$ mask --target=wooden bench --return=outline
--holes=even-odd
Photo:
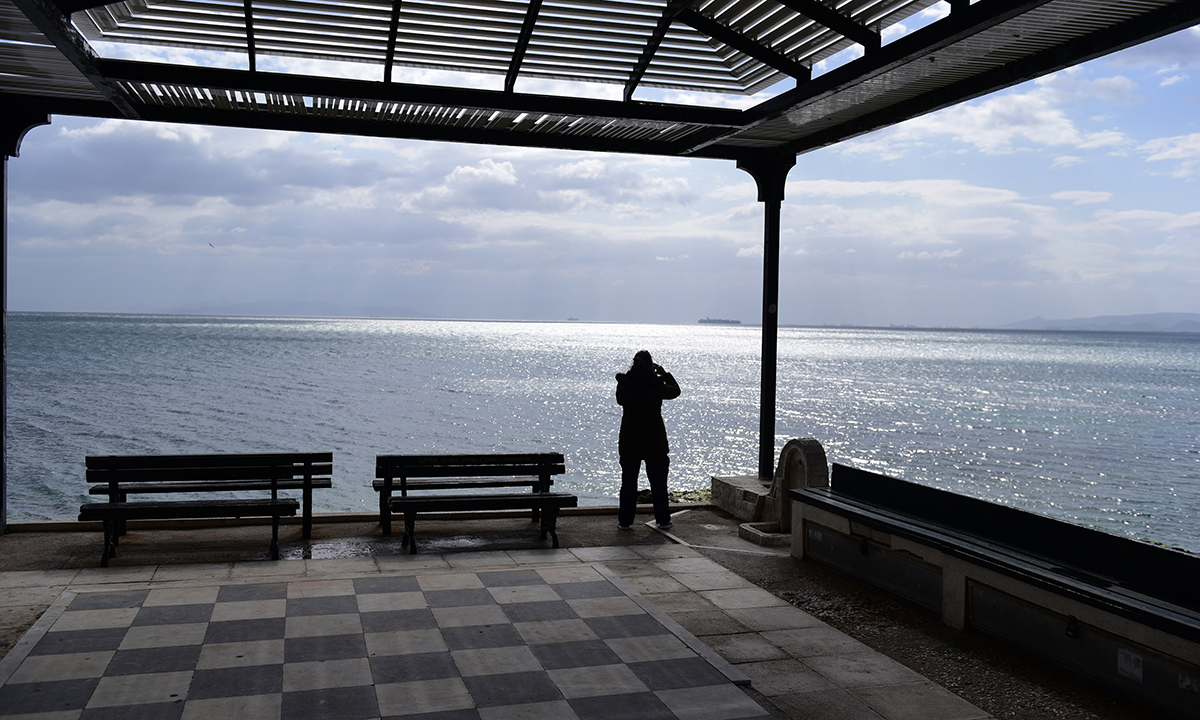
[[[312,537],[312,489],[332,487],[332,452],[319,453],[284,453],[132,456],[90,456],[86,458],[86,475],[90,494],[108,496],[107,502],[84,503],[80,508],[79,521],[102,521],[104,529],[104,548],[101,565],[106,567],[129,520],[272,517],[271,558],[279,559],[278,530],[280,516],[295,516],[303,503],[303,538]],[[181,494],[206,495],[203,499],[129,501],[128,496],[134,494]],[[270,491],[270,498],[228,497],[229,492]],[[279,497],[279,491],[301,490],[303,499]]]
[[[527,454],[421,455],[377,455],[376,478],[372,486],[379,494],[380,525],[384,535],[391,535],[391,518],[393,514],[404,515],[405,531],[402,546],[415,553],[416,547],[413,533],[416,515],[422,512],[477,512],[522,509],[532,510],[532,520],[541,522],[541,540],[551,535],[555,549],[559,546],[555,525],[560,508],[577,506],[577,497],[568,493],[550,492],[554,475],[566,472],[562,453]],[[530,492],[486,493],[482,489],[528,487]],[[436,494],[409,495],[410,491],[444,491]],[[398,489],[399,497],[392,496]]]

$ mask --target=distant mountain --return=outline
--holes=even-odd
[[[1200,332],[1200,313],[1156,313],[1121,316],[1102,316],[1090,318],[1049,320],[1039,317],[1010,324],[1001,327],[1008,329],[1085,331],[1128,332]]]
[[[343,305],[317,301],[292,301],[276,300],[241,303],[218,303],[177,307],[167,310],[166,314],[236,316],[295,317],[373,317],[396,318],[418,317],[417,312],[409,308]],[[163,312],[139,308],[129,310],[133,312]]]

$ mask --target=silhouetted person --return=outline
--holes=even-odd
[[[623,408],[619,439],[619,452],[622,475],[618,524],[621,529],[629,529],[635,518],[640,466],[644,460],[650,485],[655,518],[659,526],[665,529],[671,527],[667,487],[669,460],[668,456],[669,448],[664,421],[661,413],[662,401],[677,398],[681,391],[673,376],[653,361],[648,351],[642,350],[635,354],[632,365],[627,372],[617,374],[616,400]]]

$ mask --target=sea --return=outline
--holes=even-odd
[[[712,476],[751,475],[757,471],[761,334],[756,326],[90,314],[14,312],[7,316],[7,468],[9,521],[72,519],[87,497],[83,462],[86,455],[295,451],[333,451],[335,487],[315,494],[317,512],[373,511],[374,458],[377,454],[561,451],[568,469],[555,488],[576,493],[584,505],[615,504],[620,474],[616,450],[620,414],[613,377],[643,348],[675,376],[684,393],[663,406],[671,444],[670,488],[676,490],[707,489]],[[790,438],[815,437],[831,460],[1125,536],[1200,554],[1200,334],[787,327],[779,329],[776,452]]]

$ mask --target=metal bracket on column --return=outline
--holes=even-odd
[[[774,153],[752,153],[738,159],[737,167],[749,173],[756,181],[759,201],[764,203],[764,254],[760,412],[758,472],[760,479],[768,480],[773,476],[775,434],[779,266],[780,244],[780,213],[787,176],[796,163],[795,155],[781,155]]]
[[[50,124],[51,118],[48,112],[31,104],[14,103],[5,105],[4,111],[0,111],[0,150],[8,157],[18,157],[20,145],[27,132],[35,127]]]

